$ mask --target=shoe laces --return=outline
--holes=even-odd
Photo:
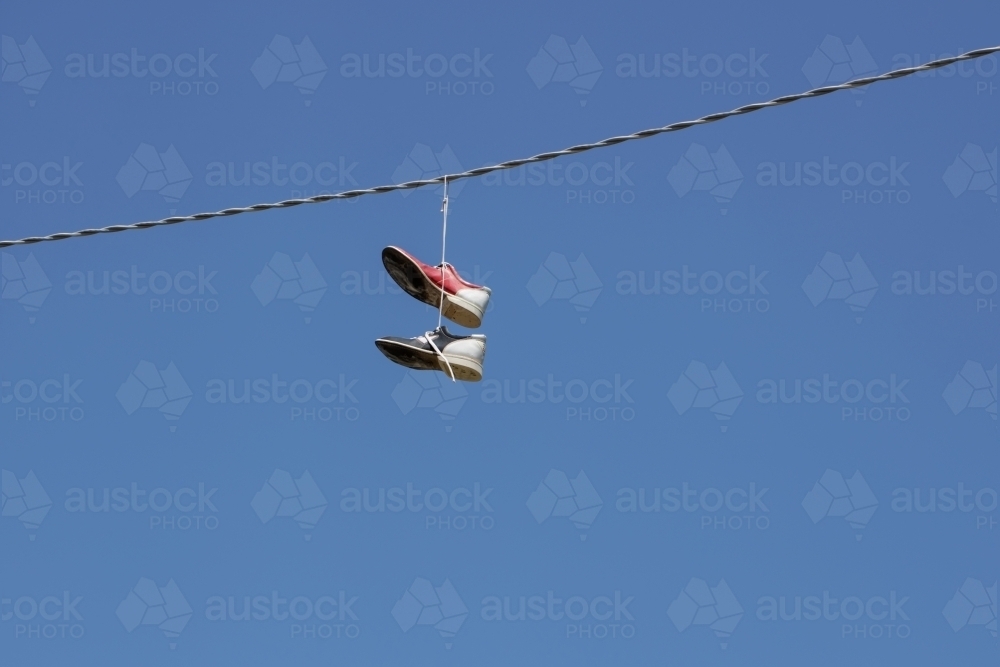
[[[440,349],[439,349],[434,340],[434,336],[441,330],[439,328],[432,331],[426,332],[424,336],[435,352],[445,363],[452,381],[455,382],[456,380],[453,370],[449,361]]]

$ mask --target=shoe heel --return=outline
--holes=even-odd
[[[483,313],[481,309],[473,303],[452,295],[445,294],[444,316],[450,320],[466,328],[476,328],[480,327],[482,323]]]
[[[482,380],[483,368],[482,364],[467,358],[462,357],[448,356],[447,358],[453,372],[456,380],[468,382],[478,382]],[[445,375],[448,375],[448,365],[442,360],[439,361],[440,369]]]

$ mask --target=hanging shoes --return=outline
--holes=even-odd
[[[476,285],[461,278],[453,266],[447,263],[434,267],[426,264],[399,248],[390,246],[383,250],[382,257],[385,268],[398,285],[413,297],[442,311],[443,316],[464,327],[476,329],[480,326],[492,292],[488,287]]]
[[[486,337],[482,335],[458,336],[450,333],[442,326],[434,330],[416,338],[384,337],[376,340],[376,346],[387,358],[396,363],[415,370],[428,370],[441,371],[454,380],[477,382],[482,379],[484,361],[486,350]]]
[[[429,266],[401,249],[391,246],[383,250],[382,257],[385,268],[395,281],[411,296],[438,309],[438,328],[415,338],[385,337],[376,340],[376,346],[390,361],[415,370],[431,370],[444,372],[454,381],[478,382],[482,379],[487,337],[483,335],[455,336],[440,323],[443,316],[465,327],[476,328],[480,326],[491,295],[489,288],[477,285],[462,279],[453,266],[445,262],[448,214],[448,176],[444,176],[444,196],[441,209],[443,215],[442,232],[442,263],[435,267]]]

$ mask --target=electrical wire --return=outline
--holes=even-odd
[[[142,229],[227,217],[240,214],[355,198],[367,195],[414,189],[464,179],[480,177],[490,173],[606,147],[715,122],[728,118],[840,91],[854,89],[875,83],[897,79],[921,72],[940,68],[962,61],[983,57],[1000,51],[1000,45],[975,50],[956,56],[930,61],[918,66],[894,70],[883,74],[856,79],[840,84],[817,88],[801,93],[779,97],[769,101],[750,104],[729,111],[710,114],[694,120],[683,121],[626,135],[608,138],[601,141],[574,146],[561,150],[543,153],[530,157],[477,168],[454,174],[444,174],[434,178],[315,196],[220,210],[185,216],[175,216],[157,220],[24,238],[16,240],[0,241],[0,248]]]

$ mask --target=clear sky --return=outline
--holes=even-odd
[[[0,297],[0,452],[4,503],[0,525],[0,651],[16,665],[873,665],[980,664],[996,652],[998,227],[996,161],[1000,77],[994,57],[453,186],[447,260],[493,291],[483,383],[452,385],[442,373],[412,374],[386,360],[372,344],[380,335],[416,336],[436,326],[436,312],[401,293],[381,267],[381,248],[396,244],[432,264],[440,255],[440,192],[431,189],[3,250]],[[996,3],[594,3],[24,3],[0,5],[3,69],[0,87],[0,238],[11,238],[145,220],[438,175],[661,125],[996,43]]]

